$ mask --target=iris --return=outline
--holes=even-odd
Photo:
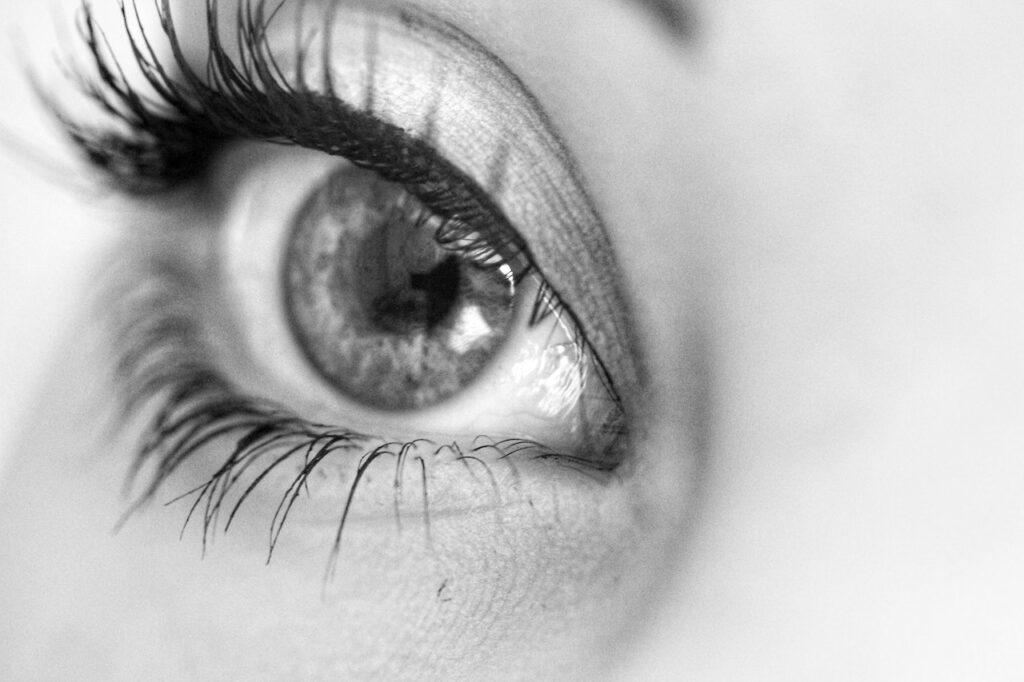
[[[434,238],[443,221],[400,186],[380,179],[376,174],[346,164],[315,188],[297,212],[283,268],[286,308],[296,340],[313,366],[336,389],[364,406],[393,411],[418,409],[434,405],[458,393],[488,366],[514,327],[516,319],[516,281],[507,268],[473,262]]]

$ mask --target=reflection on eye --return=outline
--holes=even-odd
[[[139,24],[125,23],[148,89],[141,95],[109,54],[87,9],[81,28],[98,71],[86,93],[116,119],[110,127],[93,128],[59,114],[82,151],[130,193],[153,194],[190,186],[224,189],[214,226],[172,234],[147,251],[124,280],[114,308],[117,370],[130,413],[149,416],[132,475],[150,474],[138,504],[150,501],[173,474],[210,461],[200,482],[181,496],[202,519],[205,539],[223,519],[227,528],[248,499],[270,492],[272,549],[301,492],[316,488],[324,510],[338,520],[333,557],[352,508],[374,472],[385,471],[397,516],[404,503],[403,491],[418,485],[417,499],[444,499],[452,511],[479,505],[481,480],[501,500],[530,465],[577,470],[599,479],[623,463],[629,432],[620,387],[638,382],[625,314],[605,236],[567,156],[522,85],[469,38],[434,20],[385,5],[378,9],[330,5],[320,17],[298,14],[279,31],[261,2],[248,5],[241,50],[232,58],[210,25],[208,73],[202,78],[188,66],[165,1],[162,17],[178,73],[161,63]],[[251,164],[230,149],[239,140],[285,143],[315,150],[278,166],[266,148]]]
[[[348,167],[332,174],[301,207],[285,260],[285,293],[293,330],[309,359],[327,380],[355,401],[388,410],[406,410],[431,406],[450,397],[478,377],[511,331],[515,311],[516,275],[507,264],[484,266],[462,256],[457,248],[444,248],[436,238],[441,223],[431,212],[399,186],[385,182],[369,172]]]

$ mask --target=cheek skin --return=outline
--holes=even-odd
[[[716,413],[709,492],[687,577],[679,576],[658,641],[637,656],[631,679],[928,679],[1005,678],[1020,670],[1024,518],[1020,512],[1024,324],[1022,164],[1020,7],[1002,3],[823,3],[804,1],[707,3],[708,61],[716,67],[697,98],[715,117],[708,135],[721,168],[705,180],[725,199],[703,225],[709,232],[707,262],[713,281]]]
[[[432,541],[428,546],[410,519],[399,536],[391,519],[355,521],[334,580],[325,587],[323,575],[333,527],[299,522],[286,527],[272,563],[266,566],[268,509],[243,511],[229,533],[216,536],[203,559],[197,527],[177,538],[187,507],[155,505],[135,514],[116,535],[112,529],[127,506],[120,490],[131,451],[98,434],[107,417],[94,407],[106,399],[91,388],[104,385],[101,369],[73,344],[44,403],[47,410],[29,430],[28,442],[12,459],[0,501],[0,676],[6,679],[58,678],[83,680],[174,679],[460,679],[531,679],[554,673],[560,679],[594,679],[614,652],[639,587],[648,584],[642,546],[634,546],[636,516],[626,492],[609,494],[605,509],[575,509],[571,493],[559,497],[559,514],[538,525],[535,517],[510,510],[498,523],[492,514],[432,518]]]

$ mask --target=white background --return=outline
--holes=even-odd
[[[36,49],[37,44],[52,48],[48,38],[59,12],[43,3],[0,0],[2,21],[0,41],[0,164],[0,359],[0,469],[7,461],[10,450],[21,436],[19,426],[32,411],[46,408],[35,401],[51,358],[72,327],[70,321],[78,315],[89,262],[110,231],[81,215],[81,209],[73,209],[76,220],[68,221],[68,206],[73,200],[66,187],[86,185],[81,168],[73,162],[53,120],[45,114],[28,85],[19,54],[26,54],[29,62],[53,60],[51,54]]]

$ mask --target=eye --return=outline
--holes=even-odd
[[[546,282],[522,251],[491,245],[486,234],[468,238],[461,222],[440,218],[405,189],[367,171],[322,154],[253,147],[233,149],[219,162],[224,194],[231,197],[220,248],[227,287],[214,308],[231,316],[231,330],[218,338],[223,359],[250,393],[280,400],[308,418],[373,433],[454,443],[471,453],[481,444],[505,440],[535,444],[535,454],[563,453],[572,460],[605,470],[621,453],[626,434],[622,402],[603,380],[597,357]]]
[[[178,500],[201,512],[204,538],[216,530],[222,510],[228,527],[245,504],[269,511],[272,550],[301,490],[322,501],[319,512],[336,520],[335,557],[350,514],[402,513],[401,492],[414,486],[433,511],[472,509],[485,493],[537,509],[539,492],[555,484],[560,496],[597,495],[626,460],[640,374],[607,238],[568,154],[522,83],[471,39],[439,20],[398,8],[330,5],[325,11],[271,14],[258,2],[248,6],[238,55],[230,56],[212,22],[209,35],[210,66],[202,77],[188,64],[166,5],[162,16],[177,73],[158,62],[151,38],[127,21],[135,59],[159,100],[136,93],[108,52],[87,12],[81,25],[101,82],[86,92],[118,120],[111,128],[92,128],[63,117],[73,140],[129,194],[160,197],[162,234],[144,236],[114,299],[116,365],[129,410],[146,424],[131,476],[147,480],[137,504],[150,502],[178,476]]]

